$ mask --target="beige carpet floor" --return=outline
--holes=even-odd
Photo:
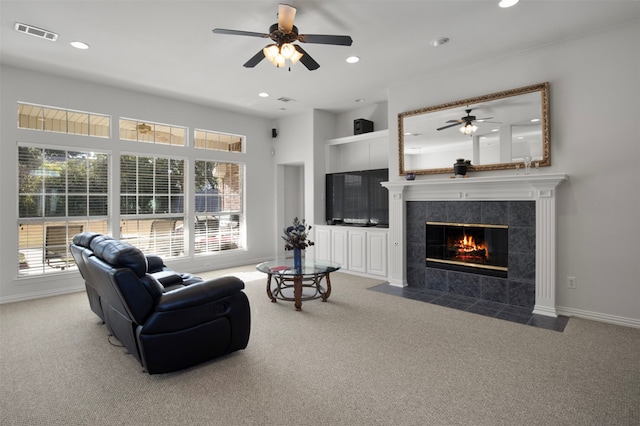
[[[134,358],[108,342],[107,330],[90,310],[84,293],[0,305],[0,425],[495,425],[640,425],[640,330],[573,318],[563,332],[545,330],[367,290],[381,281],[338,273],[332,274],[333,292],[327,304],[317,300],[304,302],[302,312],[296,312],[290,302],[271,303],[265,293],[265,277],[249,266],[235,271],[245,281],[252,312],[252,335],[247,349],[180,372],[152,376],[145,373]],[[201,276],[213,277],[230,271],[215,271]]]

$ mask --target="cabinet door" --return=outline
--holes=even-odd
[[[348,235],[349,235],[348,245],[349,249],[349,270],[355,272],[366,273],[366,231],[362,230],[350,230]]]
[[[367,273],[373,275],[385,277],[387,276],[387,232],[369,232],[367,235]]]
[[[348,252],[347,229],[332,229],[331,234],[331,244],[332,250],[331,257],[331,261],[340,264],[342,268],[347,269],[349,268],[348,261]]]
[[[316,261],[321,262],[331,262],[331,232],[330,228],[316,226],[315,231],[314,252],[315,250]]]

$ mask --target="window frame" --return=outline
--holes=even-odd
[[[119,235],[120,239],[128,242],[146,253],[154,253],[160,255],[164,258],[173,258],[187,253],[184,235],[177,232],[179,226],[183,226],[187,216],[187,211],[185,203],[186,193],[186,171],[188,159],[178,155],[170,155],[155,153],[121,152],[118,159],[120,180],[120,187],[118,193],[120,207],[119,216],[120,222]],[[135,180],[135,191],[123,191],[123,185],[132,185],[122,182],[122,177],[126,174],[122,167],[124,157],[132,157],[136,159]],[[151,185],[153,192],[141,192],[140,188],[146,186],[141,182],[145,177],[140,175],[140,160],[154,158],[153,169],[153,181]],[[182,177],[181,182],[182,192],[171,192],[171,176],[173,175],[171,166],[174,161],[181,162]],[[158,160],[166,161],[168,166],[166,176],[168,180],[166,186],[167,192],[156,192],[157,188],[165,186],[155,178],[161,175],[157,169]],[[160,197],[167,197],[167,211],[157,211],[155,201]],[[128,197],[135,197],[136,201],[135,212],[123,205],[123,200]],[[139,200],[149,200],[151,211],[141,210]],[[173,199],[179,200],[178,207],[175,211],[171,203]]]
[[[41,276],[47,276],[58,273],[77,269],[68,250],[68,245],[75,233],[84,231],[107,232],[112,218],[110,199],[112,154],[108,151],[100,151],[63,145],[52,145],[17,142],[17,164],[22,164],[22,149],[36,149],[45,154],[39,159],[40,167],[32,169],[47,172],[46,151],[54,151],[64,152],[64,191],[59,193],[60,186],[46,187],[46,177],[41,179],[39,191],[21,192],[22,168],[18,166],[16,215],[18,230],[18,278]],[[85,154],[86,169],[86,188],[84,192],[72,191],[69,176],[69,168],[70,158],[69,153],[78,153]],[[57,197],[64,197],[64,214],[58,215],[46,214],[48,188],[54,190]],[[103,162],[104,174],[97,177],[106,181],[106,186],[99,190],[106,190],[106,195],[102,192],[91,192],[91,183],[90,172],[92,164],[98,165]],[[39,198],[39,207],[35,210],[37,214],[23,216],[21,210],[21,196],[30,196]],[[69,197],[86,197],[85,214],[70,215],[69,206]],[[104,198],[104,214],[91,214],[91,200],[92,195]],[[92,154],[103,156],[102,160],[96,159],[96,163],[90,163]],[[61,241],[63,234],[66,239]],[[65,228],[64,232],[59,228]]]
[[[193,188],[193,194],[192,198],[195,227],[194,231],[195,255],[219,253],[224,251],[245,248],[243,233],[245,213],[246,173],[246,163],[237,161],[225,161],[200,158],[195,158],[194,163],[194,169],[192,182]],[[226,186],[219,181],[224,180],[227,173],[234,173],[233,167],[238,167],[234,174],[237,178],[235,193],[220,192],[217,188],[221,185],[223,189],[234,185]],[[239,208],[235,209],[225,208],[225,204],[234,198]],[[204,194],[200,191],[204,189],[218,191],[216,194]],[[198,183],[198,177],[206,179],[207,185],[203,182]],[[216,171],[220,166],[224,166],[224,172]],[[206,206],[219,206],[219,209],[211,209]],[[216,182],[212,185],[208,185],[209,179]],[[205,172],[198,176],[199,170]],[[206,209],[201,209],[202,204]],[[216,200],[219,202],[208,202]],[[211,178],[206,177],[211,174]]]
[[[59,133],[71,135],[94,137],[104,139],[111,139],[111,128],[112,118],[110,115],[92,112],[64,108],[26,102],[17,101],[17,128],[27,130],[32,130],[40,132]],[[87,115],[86,133],[77,131],[70,131],[70,114],[75,116],[78,115]],[[64,132],[61,125],[58,130],[54,130],[54,125],[50,123],[51,128],[47,129],[47,121],[57,121],[62,122],[62,118],[52,119],[48,119],[45,115],[47,110],[56,112],[58,116],[64,112]],[[102,125],[101,128],[106,128],[108,134],[97,134],[97,127],[95,127],[92,135],[92,126],[98,126],[90,122],[92,117],[102,120],[108,119],[106,126]],[[39,119],[42,123],[41,128],[29,126],[25,127],[21,125],[23,115],[27,117],[35,117],[36,123]],[[21,107],[29,107],[41,109],[40,117],[28,114],[21,114]],[[74,126],[78,125],[83,126],[82,121],[77,121],[73,120]]]

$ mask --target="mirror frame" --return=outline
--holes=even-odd
[[[399,172],[400,176],[404,176],[409,173],[417,175],[453,173],[453,158],[451,167],[428,169],[405,170],[404,165],[404,119],[406,118],[443,110],[457,108],[479,103],[487,102],[495,100],[539,91],[541,95],[541,112],[542,146],[543,159],[537,162],[540,167],[546,167],[551,165],[550,155],[549,96],[549,82],[537,84],[485,95],[452,102],[429,107],[398,113],[398,140]],[[501,163],[471,166],[470,171],[481,171],[510,169],[515,167],[516,162]]]

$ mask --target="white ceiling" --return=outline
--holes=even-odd
[[[287,3],[297,8],[295,23],[301,34],[330,34],[349,35],[354,39],[351,47],[303,44],[304,49],[320,64],[319,70],[309,71],[299,62],[289,70],[275,67],[265,60],[252,69],[241,66],[268,43],[270,39],[212,34],[213,27],[266,33],[270,25],[276,22],[278,1],[266,0],[191,1],[107,0],[59,1],[0,0],[0,59],[3,63],[160,94],[260,116],[274,118],[316,108],[336,113],[387,100],[387,89],[395,84],[443,72],[448,68],[477,63],[634,20],[640,19],[640,0],[524,0],[510,9],[500,9],[497,0],[377,0],[291,0]],[[59,33],[55,43],[14,31],[16,21]],[[436,49],[428,42],[439,37],[447,37],[452,41]],[[75,40],[86,42],[92,47],[82,52],[68,44]],[[350,55],[360,56],[362,61],[352,66],[344,61]],[[258,92],[269,92],[270,98],[259,98]],[[292,98],[295,102],[282,103],[281,97]]]

